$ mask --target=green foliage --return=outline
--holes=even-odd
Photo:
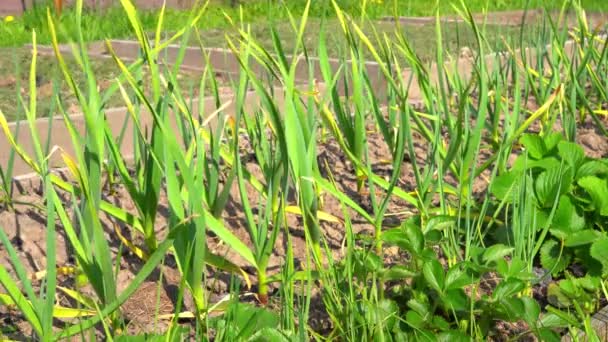
[[[580,278],[569,277],[558,282],[550,284],[548,288],[548,300],[551,305],[561,309],[573,309],[578,311],[583,314],[593,314],[597,309],[599,305],[598,297],[601,290],[601,285],[602,279],[599,277],[593,277],[588,275]]]
[[[260,308],[250,304],[239,303],[238,301],[233,301],[225,313],[218,317],[209,320],[210,327],[222,333],[216,337],[219,341],[241,340],[246,339],[261,332],[265,332],[269,334],[268,338],[273,341],[281,341],[286,339],[275,339],[282,335],[275,330],[278,327],[279,317],[276,313],[264,308]]]
[[[435,229],[421,228],[419,220],[414,218],[407,221],[400,227],[385,231],[381,236],[386,246],[395,246],[407,252],[410,257],[408,262],[404,264],[385,268],[377,257],[362,251],[356,254],[354,271],[353,275],[358,282],[364,282],[375,275],[390,280],[393,285],[387,292],[388,298],[376,304],[388,311],[383,333],[394,338],[405,335],[427,338],[434,336],[459,340],[467,340],[467,330],[473,321],[482,328],[481,334],[485,336],[492,328],[496,320],[516,321],[525,320],[533,327],[538,326],[537,335],[541,335],[539,316],[534,311],[540,312],[538,304],[529,297],[520,297],[530,276],[524,269],[522,263],[516,259],[507,260],[513,249],[507,246],[498,244],[477,250],[475,258],[471,261],[448,267],[441,263],[435,248],[439,242],[427,239],[436,233]],[[475,300],[470,296],[476,296],[482,279],[493,272],[498,272],[502,278],[490,294],[482,294],[480,299]],[[376,320],[362,313],[355,313],[366,318],[368,326],[379,325]],[[403,322],[391,324],[391,316],[404,317]],[[398,280],[407,280],[408,287]],[[551,332],[541,330],[547,334]]]
[[[535,209],[552,218],[548,225],[550,234],[540,249],[540,263],[554,275],[562,274],[572,263],[581,263],[589,274],[598,275],[607,271],[601,264],[603,258],[599,253],[589,254],[589,250],[598,251],[606,238],[606,234],[602,227],[608,223],[605,203],[608,199],[608,161],[604,159],[594,159],[586,157],[581,146],[564,140],[560,134],[552,133],[545,136],[526,134],[519,140],[525,150],[515,161],[511,170],[498,177],[492,188],[493,193],[499,200],[510,201],[521,186],[522,177],[530,178],[527,184],[534,184],[534,189],[523,190],[533,195],[528,197],[535,203]],[[535,228],[540,230],[544,227],[539,225]]]

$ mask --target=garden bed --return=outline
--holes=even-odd
[[[556,339],[591,327],[580,324],[606,303],[607,260],[601,250],[608,242],[605,230],[608,184],[605,93],[601,91],[606,76],[592,73],[606,67],[605,36],[595,36],[596,45],[562,40],[545,50],[543,38],[536,41],[542,52],[523,46],[517,52],[461,57],[440,66],[417,65],[382,77],[378,62],[345,63],[322,56],[300,70],[294,65],[289,73],[261,46],[240,71],[248,73],[252,84],[233,85],[232,93],[205,105],[207,117],[194,115],[200,105],[169,97],[145,108],[137,125],[129,125],[134,145],[116,143],[117,133],[129,116],[127,109],[104,113],[109,130],[85,130],[83,122],[96,117],[82,113],[77,132],[86,132],[79,141],[73,130],[63,130],[64,141],[51,160],[29,161],[31,168],[52,167],[63,162],[69,169],[52,171],[53,177],[23,177],[16,181],[0,217],[4,233],[0,261],[3,265],[18,262],[24,270],[7,269],[1,280],[8,285],[15,278],[37,290],[46,286],[47,262],[57,266],[57,296],[51,304],[64,308],[85,307],[80,317],[88,325],[76,326],[77,319],[55,318],[52,326],[34,329],[23,301],[1,306],[0,317],[7,328],[2,333],[17,340],[46,329],[67,334],[92,325],[91,336],[158,333],[180,326],[189,327],[193,338],[232,339],[257,334],[276,334],[278,341],[299,334],[349,339],[379,336],[465,340]],[[118,54],[138,58],[132,42],[112,42]],[[353,69],[357,65],[365,66],[360,74],[336,77],[336,65]],[[284,88],[255,82],[271,73]],[[204,51],[187,49],[194,56],[190,65],[196,69]],[[16,139],[29,156],[35,153],[22,135]],[[165,62],[171,64],[179,47],[169,46]],[[575,72],[567,67],[580,63],[581,50],[590,56]],[[202,317],[191,315],[196,309],[211,310]],[[10,298],[21,298],[16,284]],[[101,318],[106,325],[96,324],[90,316]],[[310,86],[297,84],[315,78]],[[351,40],[354,49],[366,48]],[[277,51],[288,64],[289,56]],[[105,152],[95,141],[104,141]]]
[[[45,233],[46,227],[45,200],[41,193],[42,185],[37,177],[28,177],[15,182],[14,208],[0,211],[0,223],[24,264],[26,272],[34,279],[45,269],[46,261]],[[144,282],[121,308],[130,334],[163,332],[176,308],[181,276],[176,272],[174,259],[168,256],[164,265]],[[121,292],[125,289],[141,269],[144,262],[124,245],[125,239],[136,246],[142,246],[144,242],[140,235],[110,216],[102,215],[102,223],[114,257],[121,252],[116,284]],[[353,168],[335,140],[319,145],[318,159],[324,174],[332,175],[341,191],[370,213],[372,209],[365,189],[358,192]],[[289,242],[281,235],[274,249],[268,267],[270,275],[278,275],[285,261],[287,243],[292,245],[295,265],[305,266],[308,255],[302,221],[294,214],[288,218]],[[238,185],[232,184],[230,198],[221,219],[225,226],[238,238],[251,246],[241,205]],[[594,158],[608,158],[608,141],[590,120],[577,128],[577,142],[584,147],[586,156]],[[206,270],[207,286],[210,302],[216,302],[230,295],[235,277],[229,273],[211,267]],[[392,168],[387,163],[391,155],[380,132],[368,134],[371,164],[377,175],[389,176]],[[347,237],[342,223],[324,222],[322,232],[335,263],[347,256],[343,246]],[[253,284],[257,282],[256,273],[249,263],[212,234],[207,239],[209,251],[227,258],[243,269]],[[388,206],[384,229],[398,226],[415,214],[416,209],[403,200],[393,199]],[[125,188],[106,181],[103,200],[136,215],[137,211]],[[29,327],[10,311],[0,311],[6,336],[18,340],[32,333]],[[313,329],[322,334],[330,332],[331,321],[324,310],[320,297],[314,297],[310,321]],[[373,234],[374,228],[352,209],[349,213],[353,231],[359,244],[364,246]],[[528,332],[527,324],[498,322],[491,340],[501,341]],[[56,261],[59,268],[74,267],[74,262],[66,236],[59,233],[56,242]],[[406,156],[397,185],[402,191],[414,192],[416,182],[411,163]],[[155,227],[159,238],[167,234],[169,204],[162,190]],[[384,249],[383,262],[387,265],[401,265],[409,259],[408,254],[395,247]],[[246,141],[242,148],[242,160],[255,178],[264,178]],[[341,203],[327,193],[322,210],[343,220]],[[424,140],[419,135],[414,145],[418,167],[424,164],[429,154]],[[485,178],[491,175],[485,172],[473,184],[474,197],[482,198],[489,189]],[[536,297],[548,304],[547,287],[557,281],[540,281],[532,288]],[[240,277],[240,294],[245,302],[255,300],[255,288],[248,289]],[[60,277],[58,285],[70,288],[76,286],[74,275],[68,273]],[[58,304],[68,307],[78,304],[71,298],[64,294],[59,296]],[[6,249],[0,248],[0,262],[5,265],[11,264]],[[194,311],[191,298],[186,297],[181,310]],[[68,209],[72,200],[70,194],[66,193],[61,196]],[[71,176],[64,170],[56,172],[71,183]],[[278,309],[281,305],[271,297],[269,307]],[[92,296],[92,289],[86,285],[81,291]],[[249,187],[249,198],[255,198],[257,192]],[[481,157],[477,161],[480,166],[488,160]],[[447,267],[447,257],[443,256],[440,261]],[[491,281],[487,279],[489,288],[484,291],[492,292]],[[278,289],[271,285],[270,293],[277,293]],[[490,156],[491,152],[482,152],[480,156]],[[57,226],[57,232],[62,231],[62,226]],[[538,108],[533,104],[530,110]],[[519,154],[514,151],[513,158]]]

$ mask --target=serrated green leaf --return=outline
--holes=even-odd
[[[441,231],[436,230],[433,230],[429,231],[424,235],[426,243],[432,245],[438,245],[442,240],[444,236]]]
[[[608,186],[605,179],[601,179],[597,177],[593,176],[588,176],[578,180],[578,184],[589,194],[592,200],[593,207],[603,216],[608,216]]]
[[[560,315],[559,315],[555,313],[551,312],[545,314],[541,316],[540,323],[540,325],[546,328],[559,328],[566,327],[569,325],[569,321]]]
[[[583,163],[585,159],[585,155],[584,151],[582,147],[576,143],[565,141],[560,141],[558,144],[558,152],[561,159],[565,160],[568,165],[574,170],[578,170],[579,166]]]
[[[567,312],[547,305],[546,309],[549,313],[554,314],[566,322],[567,322],[567,325],[576,326],[580,324],[580,319],[579,319],[575,316],[573,312]]]
[[[419,299],[414,298],[407,301],[408,308],[409,307],[416,312],[421,315],[421,317],[427,316],[429,314],[430,308],[429,303]]]
[[[456,218],[452,216],[444,215],[439,215],[433,217],[429,219],[425,227],[423,232],[426,236],[429,232],[433,230],[442,231],[450,227],[454,226],[456,222]]]
[[[393,228],[382,232],[381,237],[382,241],[391,245],[402,246],[407,246],[408,244],[407,238],[405,235],[404,231],[400,228]]]
[[[453,289],[459,289],[471,284],[476,281],[476,277],[466,273],[463,269],[455,267],[451,267],[448,271],[445,278],[445,286],[446,290]]]
[[[253,305],[245,303],[233,302],[226,313],[226,314],[208,320],[210,328],[216,328],[222,324],[228,322],[227,331],[229,331],[230,338],[236,340],[240,340],[252,335],[256,331],[266,328],[276,328],[279,323],[279,315],[265,308],[257,307]]]
[[[598,277],[591,276],[588,274],[584,276],[585,277],[575,279],[578,285],[588,291],[593,292],[597,291],[601,289],[601,285],[602,279]]]
[[[604,237],[603,239],[598,240],[593,243],[590,249],[590,253],[593,258],[599,261],[602,265],[602,273],[607,276],[608,272],[608,238]]]
[[[413,271],[406,267],[401,265],[396,265],[385,270],[382,275],[382,279],[386,281],[402,280],[405,279],[414,277],[419,274]]]
[[[381,270],[383,266],[383,262],[381,257],[373,253],[366,253],[365,263],[369,271],[377,272]]]
[[[588,274],[596,276],[600,276],[602,273],[602,269],[603,269],[602,265],[598,260],[591,256],[590,251],[591,253],[591,247],[587,248],[583,247],[584,248],[578,248],[574,249],[574,256],[585,268]]]
[[[548,328],[543,327],[539,329],[536,335],[541,341],[550,342],[559,342],[562,340],[561,339],[560,335],[556,332]]]
[[[557,158],[553,157],[546,157],[539,160],[531,159],[524,153],[516,158],[510,171],[519,172],[530,170],[534,170],[538,169],[541,170],[545,170],[560,166],[561,164]]]
[[[492,294],[492,298],[495,300],[501,300],[512,296],[522,291],[525,287],[525,283],[518,279],[514,278],[510,278],[502,281],[497,285]]]
[[[416,233],[417,228],[414,227],[410,224],[408,229],[405,225],[398,228],[393,228],[382,232],[381,239],[388,244],[397,246],[404,250],[409,252],[415,255],[419,255],[422,249],[424,242],[423,237],[419,234]],[[420,244],[422,241],[422,247]]]
[[[592,229],[587,229],[575,232],[569,236],[564,240],[564,245],[567,247],[575,247],[589,244],[595,241],[601,237],[600,233]]]
[[[411,310],[406,313],[406,322],[410,325],[415,328],[421,328],[424,326],[425,322],[424,318],[417,312],[412,310]]]
[[[513,296],[511,297],[505,297],[501,299],[496,307],[497,311],[499,312],[499,316],[508,321],[515,321],[521,319],[525,311],[525,307],[521,299]]]
[[[251,336],[245,341],[252,342],[256,341],[265,342],[289,342],[293,340],[293,339],[283,332],[275,328],[264,327]]]
[[[361,251],[356,251],[355,254],[357,262],[355,271],[359,276],[363,276],[369,272],[377,272],[381,270],[383,266],[382,260],[379,256],[374,253],[372,253]]]
[[[535,159],[540,159],[544,157],[547,152],[547,148],[545,147],[545,143],[542,138],[537,134],[526,133],[522,135],[519,142],[524,146],[529,156]]]
[[[560,200],[552,222],[551,233],[560,239],[564,239],[569,235],[576,231],[584,229],[585,225],[585,220],[583,216],[578,214],[575,206],[574,206],[570,197],[565,195],[560,197]]]
[[[446,294],[442,298],[445,308],[449,311],[453,310],[458,312],[467,310],[470,307],[469,298],[466,294],[463,289],[451,289],[446,291]]]
[[[441,293],[443,291],[445,275],[442,266],[437,259],[426,262],[423,267],[423,274],[425,279],[433,289]]]
[[[571,259],[571,254],[566,252],[562,251],[558,242],[554,240],[547,240],[543,245],[540,250],[540,255],[541,265],[546,269],[550,271],[553,275],[557,275],[559,273],[563,271],[569,266]]]
[[[375,322],[382,322],[390,331],[396,322],[399,312],[399,308],[395,301],[387,299],[383,299],[375,305],[374,312],[375,316]]]
[[[530,297],[522,297],[521,299],[523,304],[525,308],[523,313],[523,317],[526,322],[531,327],[535,327],[540,317],[541,309],[539,303],[534,299]]]
[[[549,207],[553,206],[557,197],[569,191],[571,185],[573,180],[572,169],[567,166],[562,167],[555,167],[542,172],[537,178],[535,182],[535,188],[537,197],[540,203],[544,207]]]
[[[576,278],[569,278],[559,281],[559,287],[562,292],[566,295],[576,295],[580,293],[580,288],[579,286]]]
[[[425,242],[423,234],[421,228],[417,225],[408,221],[403,225],[403,230],[407,238],[409,243],[412,247],[415,253],[419,253],[423,250]]]
[[[522,174],[518,172],[510,171],[499,176],[495,178],[490,187],[491,193],[498,199],[507,201],[511,198],[510,194],[517,189]]]
[[[608,174],[608,165],[606,161],[600,160],[589,160],[581,165],[578,169],[576,173],[576,179],[580,179],[589,176],[595,176],[604,175]]]
[[[446,331],[450,329],[450,324],[444,317],[437,315],[436,314],[433,318],[433,322],[432,322],[435,327],[443,331]]]
[[[562,290],[558,284],[554,283],[550,283],[547,289],[547,299],[550,304],[555,306],[559,308],[564,308],[568,307],[572,305],[572,301]]]
[[[483,255],[483,260],[486,264],[497,261],[512,253],[514,248],[507,246],[503,244],[496,244],[486,249]]]
[[[555,132],[551,132],[544,137],[543,140],[546,150],[548,153],[553,152],[553,151],[558,144],[560,142],[563,140],[563,136],[559,133]]]
[[[524,260],[518,257],[511,257],[511,259],[507,264],[506,260],[505,263],[509,266],[505,273],[507,277],[517,277],[521,279],[528,277],[533,277],[528,271],[528,266],[529,266],[528,262],[524,261]]]

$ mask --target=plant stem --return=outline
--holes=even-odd
[[[266,270],[264,269],[259,269],[258,272],[258,297],[261,304],[265,306],[268,304],[268,288]]]

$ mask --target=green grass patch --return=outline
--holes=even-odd
[[[203,19],[197,25],[201,30],[230,28],[231,24],[227,17],[249,23],[262,23],[286,21],[290,13],[297,17],[303,13],[306,2],[302,0],[288,1],[284,4],[273,1],[243,1],[240,7],[232,7],[221,1],[211,1]],[[128,21],[120,7],[116,6],[103,10],[85,10],[81,19],[83,28],[82,32],[85,42],[109,38],[123,38],[132,37]],[[46,7],[41,4],[37,7],[29,10],[22,16],[11,22],[0,22],[0,46],[18,46],[29,42],[31,38],[31,30],[36,30],[41,44],[50,44],[50,33],[46,24]],[[426,1],[414,0],[402,1],[368,1],[364,14],[371,19],[377,19],[383,16],[433,16],[437,8]],[[563,5],[563,0],[531,0],[495,1],[475,0],[466,2],[472,12],[496,11],[531,8],[559,9]],[[182,10],[168,9],[165,14],[164,30],[176,32],[192,14],[192,10]],[[72,7],[64,10],[60,20],[66,34],[60,40],[75,39],[76,12]],[[309,16],[313,18],[319,18],[335,15],[328,1],[318,1],[311,5]],[[139,17],[144,31],[154,31],[160,11],[140,11]],[[338,5],[351,15],[357,17],[363,13],[362,1],[338,0]],[[590,11],[608,11],[608,3],[600,0],[582,0],[582,7]],[[458,0],[439,1],[438,10],[441,15],[455,14],[454,6],[459,4]]]

